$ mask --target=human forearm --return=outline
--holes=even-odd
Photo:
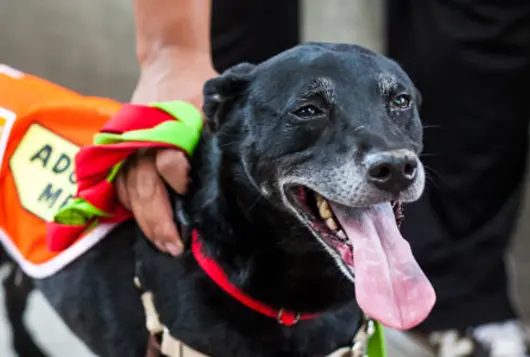
[[[132,99],[133,102],[143,104],[155,101],[178,100],[188,101],[200,108],[202,104],[202,86],[206,80],[216,75],[212,67],[210,43],[210,24],[211,0],[135,0],[135,16],[138,60],[141,67],[141,72],[138,84]]]
[[[155,59],[162,54],[169,51],[172,56],[175,51],[196,52],[210,55],[210,26],[211,0],[134,0],[135,8],[136,36],[138,60],[142,66]]]

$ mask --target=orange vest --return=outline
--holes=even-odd
[[[46,221],[50,220],[59,208],[72,199],[76,191],[74,172],[74,157],[81,146],[92,143],[93,136],[109,119],[121,107],[120,103],[108,99],[83,96],[42,79],[23,73],[4,65],[0,65],[0,241],[8,252],[28,275],[34,278],[43,278],[53,274],[82,254],[104,237],[113,226],[109,224],[99,226],[78,239],[71,247],[61,252],[50,252],[46,245]]]

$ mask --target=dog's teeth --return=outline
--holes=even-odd
[[[332,217],[332,213],[328,203],[326,200],[322,200],[322,201],[318,207],[319,209],[319,213],[322,218],[326,220]]]
[[[342,239],[346,239],[347,237],[343,230],[339,230],[337,233],[337,236]]]
[[[314,194],[316,201],[317,207],[319,207],[324,200],[322,196],[315,192]]]
[[[338,225],[337,224],[333,218],[327,218],[325,222],[327,227],[334,231],[338,229]]]

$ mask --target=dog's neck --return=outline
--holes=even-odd
[[[246,174],[239,153],[205,131],[196,150],[192,163],[190,195],[186,201],[192,224],[199,232],[204,248],[204,252],[217,262],[228,276],[231,282],[253,298],[278,309],[283,308],[298,312],[321,312],[342,306],[354,300],[354,286],[339,270],[334,262],[308,230],[304,227],[291,215],[278,209],[265,199],[253,185]]]

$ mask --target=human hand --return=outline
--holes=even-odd
[[[139,226],[147,237],[161,250],[175,256],[181,253],[183,245],[178,231],[173,219],[174,215],[169,201],[168,194],[164,181],[179,194],[185,193],[188,179],[189,164],[184,154],[177,150],[166,149],[154,152],[139,152],[132,157],[120,172],[117,179],[117,188],[118,196],[122,204],[132,212]],[[156,101],[179,100],[191,102],[198,108],[202,108],[202,89],[205,81],[217,75],[211,63],[209,54],[198,53],[188,50],[168,50],[143,66],[141,76],[132,100],[135,103],[145,104]]]

